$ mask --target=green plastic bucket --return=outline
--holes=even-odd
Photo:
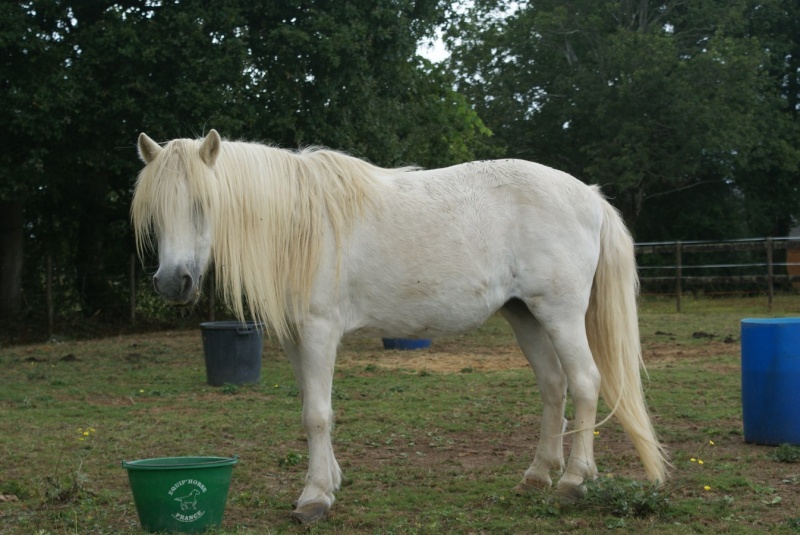
[[[179,457],[157,458],[121,462],[127,471],[138,515],[143,529],[150,532],[162,532],[196,533],[221,525],[234,464],[238,463],[238,457]]]

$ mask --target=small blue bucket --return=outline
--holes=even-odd
[[[391,350],[413,350],[429,348],[431,345],[431,339],[415,339],[393,338],[382,338],[384,349]]]
[[[741,320],[741,359],[744,441],[751,443],[770,445],[791,444],[800,445],[800,318],[760,318]]]

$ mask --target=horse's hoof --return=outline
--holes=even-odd
[[[567,503],[575,503],[581,500],[587,491],[585,485],[576,485],[568,483],[562,484],[561,481],[557,487],[558,494],[562,502]]]
[[[302,524],[307,525],[321,520],[327,515],[328,508],[325,504],[317,502],[311,502],[296,508],[291,514],[292,518]]]
[[[538,491],[544,490],[552,486],[552,481],[548,476],[546,479],[532,478],[526,478],[513,488],[513,492],[518,495],[522,495]]]

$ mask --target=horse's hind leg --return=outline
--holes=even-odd
[[[293,518],[305,524],[322,519],[335,501],[334,494],[341,484],[341,472],[333,452],[331,437],[333,418],[331,395],[336,349],[341,333],[326,322],[311,320],[299,337],[300,343],[285,341],[283,345],[295,372],[302,400],[302,422],[307,435],[309,452],[308,459],[308,470],[305,487],[292,514]]]
[[[500,312],[513,328],[516,338],[525,356],[535,373],[544,405],[542,417],[541,433],[533,462],[524,474],[524,478],[516,488],[519,493],[536,488],[544,488],[552,485],[552,476],[561,473],[564,467],[563,447],[564,417],[567,381],[549,337],[539,322],[531,313],[523,302],[515,300],[508,303]]]
[[[594,432],[601,378],[589,347],[585,325],[585,304],[581,297],[576,295],[562,295],[549,295],[527,303],[531,311],[539,320],[546,331],[561,365],[575,409],[574,430],[572,434],[572,445],[569,458],[564,473],[557,486],[559,493],[568,498],[575,499],[581,496],[585,491],[584,482],[595,479],[597,472],[594,457]]]

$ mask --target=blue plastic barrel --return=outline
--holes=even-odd
[[[742,392],[744,440],[749,443],[777,445],[786,443],[800,445],[800,318],[760,318],[756,319],[742,319],[741,324]]]

